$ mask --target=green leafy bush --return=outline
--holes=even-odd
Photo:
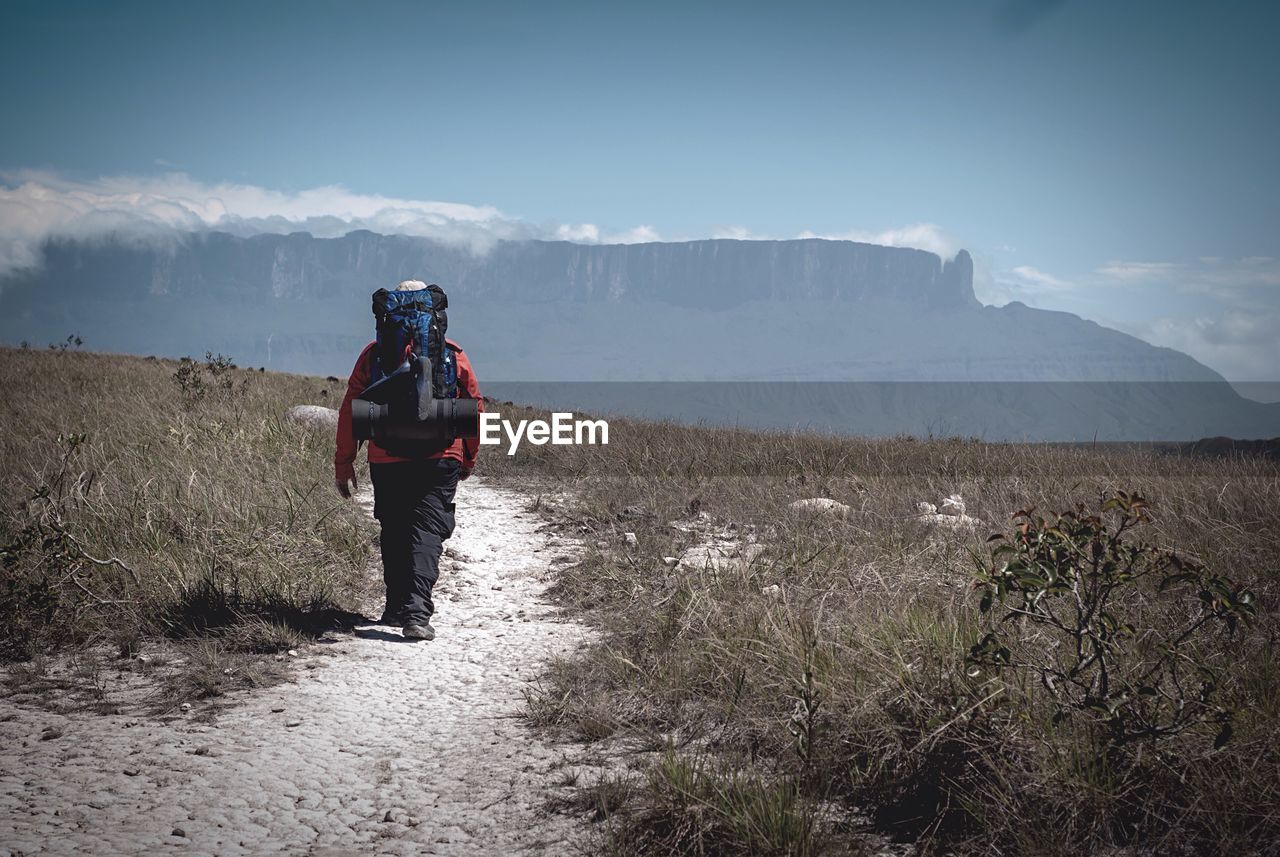
[[[1150,521],[1148,503],[1139,495],[1119,492],[1103,499],[1096,513],[1080,505],[1050,521],[1027,510],[1016,512],[1017,530],[1012,538],[994,534],[989,565],[979,568],[980,610],[992,616],[991,628],[969,653],[969,662],[978,668],[1029,673],[1047,690],[1055,705],[1054,724],[1084,716],[1100,727],[1106,743],[1114,747],[1141,740],[1156,741],[1208,723],[1217,725],[1216,746],[1230,739],[1232,712],[1218,701],[1219,678],[1197,645],[1216,633],[1233,634],[1253,619],[1255,598],[1251,590],[1191,558],[1135,539],[1136,532]]]

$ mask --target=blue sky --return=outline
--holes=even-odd
[[[1274,4],[999,0],[965,2],[729,3],[27,3],[9,1],[0,13],[1,186],[9,206],[0,228],[12,237],[58,227],[61,215],[28,212],[31,195],[117,206],[121,197],[197,201],[204,221],[221,216],[210,201],[234,196],[229,212],[255,220],[355,219],[380,201],[404,211],[594,240],[747,236],[839,235],[975,253],[980,298],[1068,310],[1189,352],[1234,380],[1280,380],[1280,110],[1280,65],[1273,44],[1280,17]],[[458,212],[421,202],[460,203]]]

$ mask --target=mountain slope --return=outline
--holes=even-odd
[[[989,401],[981,421],[954,430],[1034,439],[1076,439],[1102,432],[1112,439],[1188,439],[1204,433],[1243,436],[1280,433],[1279,411],[1239,398],[1218,374],[1187,356],[1072,316],[1023,306],[983,307],[973,295],[971,258],[963,250],[951,261],[917,250],[826,240],[762,241],[716,240],[628,245],[583,245],[566,242],[499,242],[485,253],[422,239],[354,232],[339,239],[318,239],[304,233],[243,238],[217,233],[178,235],[162,241],[50,242],[41,266],[0,281],[0,340],[43,343],[81,332],[95,348],[169,355],[227,352],[241,362],[285,370],[343,375],[372,331],[368,294],[410,276],[442,283],[451,296],[451,333],[466,349],[485,380],[532,382],[733,381],[756,382],[1075,382],[1150,386],[1143,394],[1117,387],[1100,398],[1079,392],[1053,396],[1044,413],[1007,421],[1007,403]],[[921,432],[921,423],[955,424],[955,416],[930,413],[955,407],[950,393],[930,393],[905,411],[870,408],[860,394],[856,413],[838,406],[840,430]],[[784,426],[791,410],[755,406],[746,410],[756,425]],[[619,392],[613,407],[634,413],[637,404]],[[739,420],[744,409],[724,406],[722,416]],[[1203,393],[1187,399],[1187,383],[1204,385]],[[1124,419],[1092,417],[1132,409]]]

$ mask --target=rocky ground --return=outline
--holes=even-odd
[[[463,483],[458,498],[458,530],[449,544],[438,592],[435,642],[405,642],[397,629],[368,625],[303,652],[296,681],[248,695],[207,723],[190,714],[168,721],[134,715],[60,714],[0,699],[0,855],[180,852],[206,854],[564,854],[572,851],[578,822],[543,810],[546,795],[573,776],[573,747],[549,743],[519,721],[524,691],[549,658],[579,646],[588,633],[584,626],[564,621],[542,597],[547,572],[557,562],[570,562],[574,546],[543,530],[522,496],[476,479]]]

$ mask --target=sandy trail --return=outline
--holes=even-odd
[[[550,656],[570,650],[587,636],[584,626],[563,621],[540,596],[551,561],[574,547],[543,531],[519,494],[472,479],[459,488],[457,531],[448,546],[438,590],[435,642],[405,643],[395,629],[368,627],[305,655],[296,681],[249,695],[210,724],[87,714],[59,715],[0,702],[0,855],[77,853],[326,854],[561,854],[571,852],[576,822],[541,812],[541,803],[573,748],[544,744],[516,719],[524,688]],[[41,741],[41,729],[53,725],[64,732],[58,739]]]

